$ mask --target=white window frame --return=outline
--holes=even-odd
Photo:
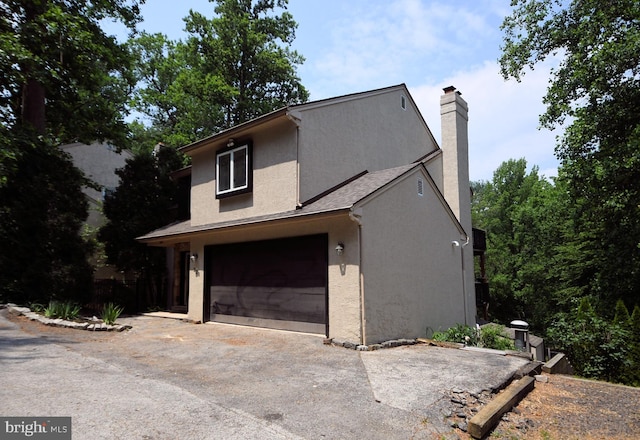
[[[250,174],[252,172],[251,167],[251,152],[250,145],[248,142],[239,146],[219,151],[216,155],[216,196],[222,196],[231,195],[236,193],[247,192],[250,188],[251,177]],[[236,153],[240,151],[245,151],[245,179],[243,184],[238,186],[234,186],[235,176],[234,177],[235,169],[234,163]],[[220,189],[220,159],[229,155],[229,170],[230,188],[223,190]]]

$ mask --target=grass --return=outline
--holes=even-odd
[[[116,305],[112,303],[106,303],[103,307],[101,314],[101,318],[105,324],[109,325],[113,325],[116,321],[122,312],[124,308]]]

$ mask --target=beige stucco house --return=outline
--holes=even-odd
[[[191,159],[191,219],[153,231],[139,238],[143,243],[172,249],[176,272],[189,259],[188,280],[173,282],[174,296],[180,286],[188,286],[188,318],[193,319],[312,332],[364,345],[392,339],[422,337],[458,323],[475,324],[475,302],[472,248],[468,246],[471,234],[470,193],[468,172],[467,105],[453,87],[447,88],[441,100],[443,140],[439,147],[404,84],[391,87],[286,107],[181,148]]]

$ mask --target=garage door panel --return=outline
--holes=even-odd
[[[279,319],[320,323],[325,323],[325,291],[324,287],[298,288],[289,288],[285,287],[275,290],[271,287],[265,286],[247,286],[240,288],[229,286],[212,286],[211,291],[211,315],[217,314],[272,319]]]
[[[327,319],[327,235],[317,235],[255,242],[211,246],[207,247],[207,259],[209,278],[209,315],[213,321],[236,322],[244,318],[268,327],[269,320],[297,322],[326,325]]]

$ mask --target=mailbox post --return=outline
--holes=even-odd
[[[516,350],[530,352],[529,336],[528,333],[529,325],[527,322],[520,320],[515,320],[510,323],[511,327],[515,332],[515,344]]]

